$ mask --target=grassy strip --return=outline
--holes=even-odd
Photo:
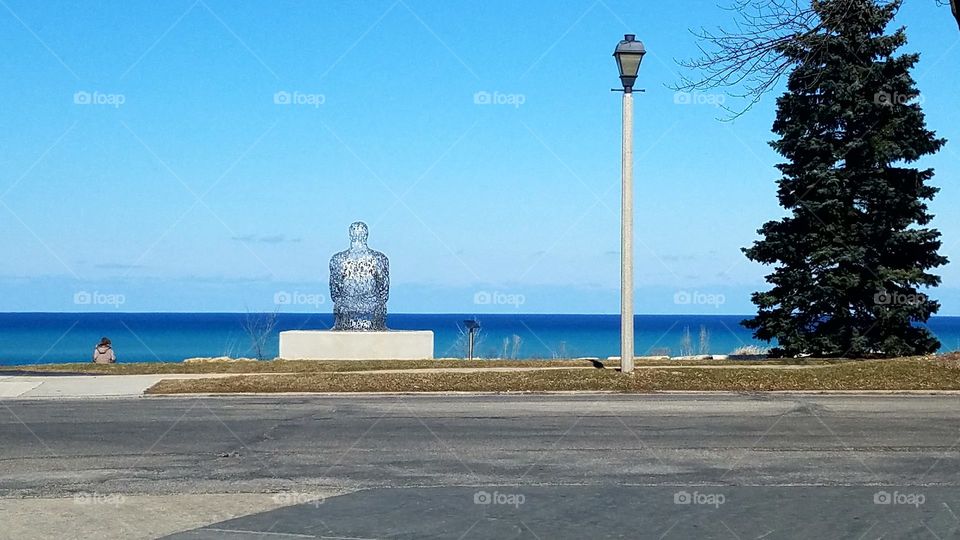
[[[182,380],[163,380],[148,390],[148,394],[209,393],[326,392],[417,392],[440,391],[585,391],[646,392],[666,390],[737,391],[808,390],[960,390],[960,361],[940,357],[845,363],[830,365],[814,370],[698,369],[672,370],[668,369],[640,370],[628,375],[611,370],[567,370],[512,372],[364,374],[358,373],[299,373],[291,375],[249,375],[216,379]]]
[[[578,367],[595,365],[589,360],[442,360],[326,361],[290,360],[252,361],[209,361],[195,362],[94,364],[90,363],[49,364],[14,366],[0,366],[0,375],[5,371],[44,373],[76,373],[124,375],[147,374],[244,373],[311,373],[348,372],[389,369],[413,369],[455,367]],[[840,362],[840,360],[824,360],[820,359],[744,361],[732,360],[638,360],[635,365],[746,365],[769,364],[812,365]],[[595,363],[606,367],[619,367],[619,360],[603,360]]]

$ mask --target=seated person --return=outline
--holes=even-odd
[[[111,345],[111,340],[106,337],[103,337],[100,342],[95,348],[93,355],[93,362],[100,364],[111,364],[116,362],[116,357]]]

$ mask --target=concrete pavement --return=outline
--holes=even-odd
[[[960,427],[957,397],[771,396],[608,396],[461,396],[172,398],[63,401],[0,401],[0,497],[13,497],[32,508],[10,514],[0,498],[0,522],[30,527],[31,520],[44,520],[44,538],[58,526],[66,539],[85,521],[49,502],[92,492],[101,498],[214,494],[218,497],[281,494],[281,503],[297,503],[323,493],[341,494],[275,511],[248,507],[246,515],[228,521],[183,519],[175,512],[114,512],[111,506],[88,505],[77,512],[96,512],[100,523],[116,515],[115,532],[161,520],[165,532],[181,531],[181,538],[294,538],[309,537],[398,538],[526,538],[641,537],[770,538],[877,537],[952,538],[960,535]]]
[[[876,504],[877,497],[895,496],[884,488],[792,487],[736,487],[726,486],[670,487],[585,485],[581,486],[496,486],[382,489],[358,492],[329,499],[321,504],[292,506],[224,521],[169,536],[169,540],[310,539],[381,539],[611,539],[634,538],[669,539],[743,539],[928,538],[932,540],[957,537],[957,523],[953,511],[960,502],[956,490],[937,488],[896,492],[898,500],[918,500],[918,504]]]
[[[211,523],[275,509],[289,502],[283,498],[265,494],[246,493],[222,494],[131,495],[80,492],[69,498],[27,499],[0,498],[0,539],[99,539],[122,538],[126,540],[149,540],[194,527],[200,527]]]
[[[166,375],[83,375],[61,374],[25,375],[0,375],[0,399],[24,398],[32,399],[83,398],[127,397],[142,396],[145,390],[164,379],[188,379],[225,377],[233,374],[188,374]]]

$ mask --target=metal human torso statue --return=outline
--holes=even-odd
[[[356,222],[351,225],[349,230],[351,245],[349,249],[335,254],[330,260],[330,293],[334,306],[335,323],[333,330],[352,331],[369,331],[386,330],[386,305],[389,295],[389,261],[383,253],[371,249],[367,246],[368,228],[364,222]]]

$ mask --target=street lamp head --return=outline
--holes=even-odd
[[[636,40],[635,34],[625,34],[624,39],[619,42],[613,54],[616,59],[624,92],[628,93],[632,92],[633,86],[636,80],[643,57],[646,53],[643,43]]]

